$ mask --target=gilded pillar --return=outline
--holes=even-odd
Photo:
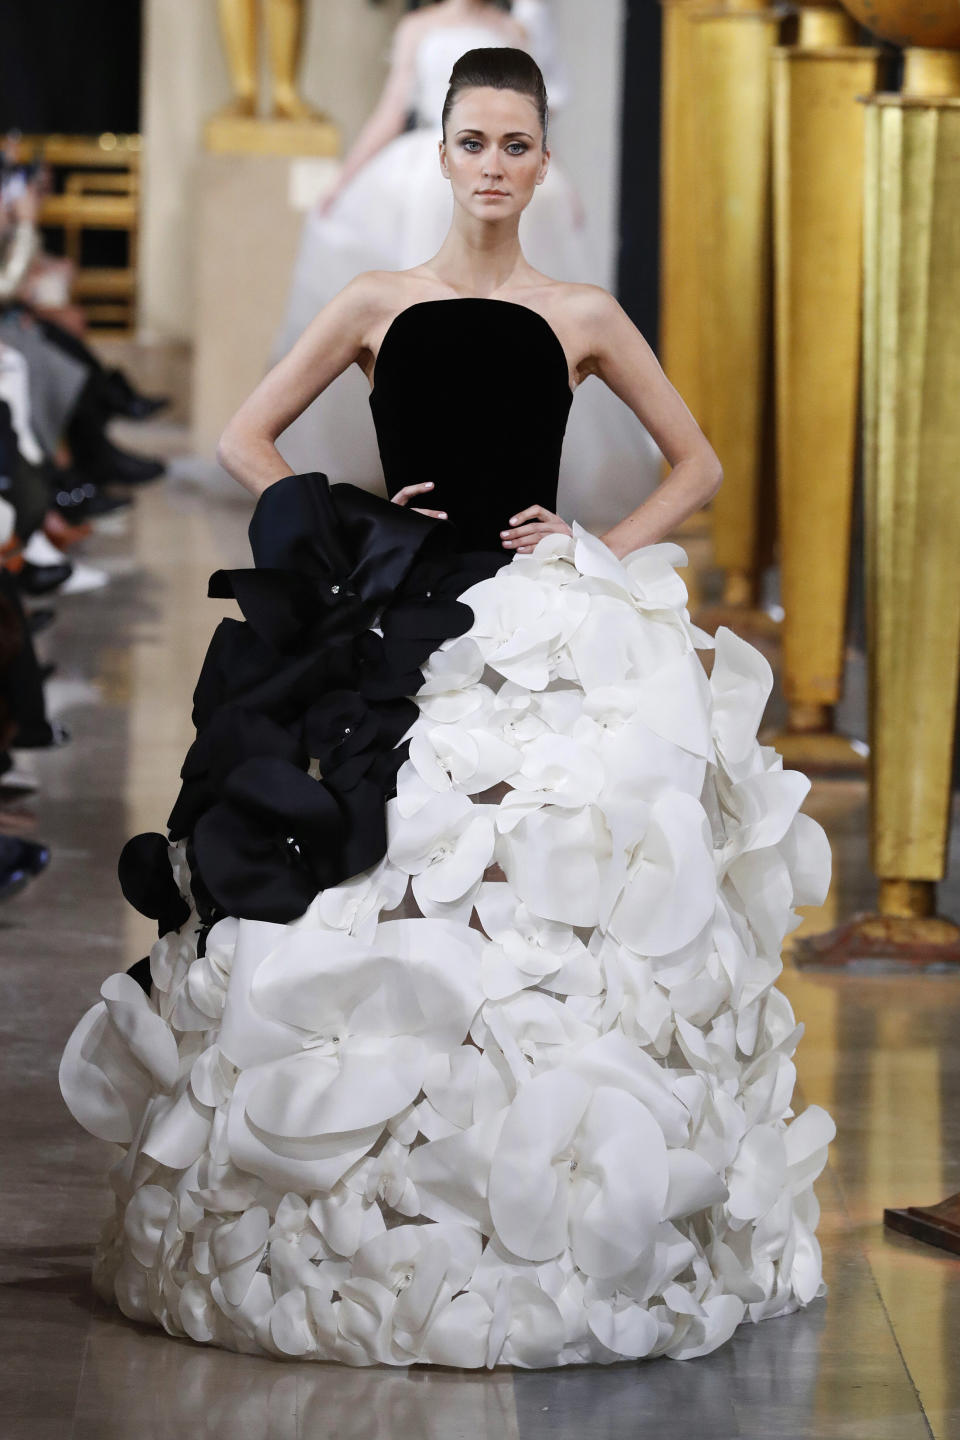
[[[920,29],[903,37],[943,48],[907,48],[902,96],[879,97],[870,117],[872,157],[867,194],[870,265],[865,300],[872,319],[875,358],[868,371],[866,393],[871,484],[868,517],[870,609],[873,618],[870,673],[873,726],[875,803],[873,853],[880,884],[880,913],[896,928],[902,951],[913,929],[932,959],[960,962],[960,930],[936,915],[935,884],[943,876],[949,825],[951,761],[960,649],[960,571],[956,558],[960,527],[960,420],[956,400],[960,378],[960,342],[956,322],[960,297],[960,17],[955,0],[929,0]],[[921,1241],[960,1254],[960,1193],[938,1203],[885,1209],[885,1225]],[[912,18],[903,0],[883,0],[891,24],[909,25]]]
[[[852,505],[856,457],[861,310],[861,237],[863,217],[864,114],[856,99],[875,90],[879,51],[855,45],[856,25],[838,4],[818,3],[801,8],[796,45],[774,49],[772,67],[776,414],[779,545],[782,605],[782,678],[789,711],[786,730],[771,739],[788,762],[807,770],[863,769],[864,761],[833,728],[833,712],[842,687]]]
[[[696,183],[696,134],[694,120],[693,38],[692,9],[699,0],[662,0],[660,243],[659,357],[665,371],[701,425],[707,428],[700,378],[700,305],[698,189]],[[692,610],[701,604],[700,579],[696,551],[702,549],[710,532],[710,513],[707,509],[693,514],[678,528],[675,539],[691,548],[691,563],[681,572],[687,586]]]
[[[950,813],[953,746],[960,660],[960,484],[960,330],[956,318],[960,312],[960,6],[941,0],[943,37],[955,50],[907,50],[902,92],[875,95],[866,100],[863,416],[871,790],[871,861],[879,882],[877,911],[797,946],[797,962],[836,965],[865,960],[919,965],[960,963],[960,927],[937,914],[936,885],[945,873]],[[847,7],[891,39],[902,35],[874,11],[901,11],[910,23],[906,0],[853,0]],[[932,0],[925,33],[934,22],[937,5]]]
[[[699,308],[701,287],[698,270],[698,190],[694,179],[696,172],[696,137],[694,117],[693,41],[695,32],[691,17],[695,0],[663,0],[662,39],[660,237],[660,357],[664,370],[702,426],[706,424],[701,394],[700,368]]]
[[[770,303],[770,56],[781,15],[762,0],[730,0],[708,8],[696,3],[688,12],[691,37],[689,102],[692,113],[698,242],[695,266],[699,320],[699,405],[705,428],[723,464],[725,479],[712,507],[715,560],[725,572],[724,606],[747,614],[757,599],[760,490],[770,482],[765,461]]]
[[[867,370],[864,403],[867,428],[866,518],[872,794],[872,861],[880,882],[879,911],[926,935],[956,944],[958,928],[936,918],[935,885],[945,872],[960,645],[960,485],[960,327],[960,53],[937,57],[933,70],[908,54],[907,85],[944,77],[941,62],[949,57],[953,95],[914,93],[878,96],[866,107],[871,144],[866,196],[870,260],[864,295],[874,353]]]
[[[873,867],[879,879],[878,911],[797,946],[797,960],[838,966],[857,960],[940,966],[960,964],[960,927],[936,914],[936,885],[945,872],[950,813],[952,758],[960,661],[960,484],[960,330],[955,319],[960,312],[960,9],[955,0],[926,0],[921,14],[912,0],[845,0],[850,12],[888,40],[907,44],[903,92],[873,96],[867,103],[864,253],[864,448]],[[885,1209],[887,1227],[960,1254],[960,1193],[937,1204]]]

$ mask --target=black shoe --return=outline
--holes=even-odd
[[[87,498],[87,513],[89,518],[94,519],[113,513],[119,510],[130,508],[133,502],[129,495],[109,494],[90,484],[88,487],[94,492]]]
[[[107,494],[91,481],[84,481],[74,475],[64,475],[61,485],[54,496],[54,505],[67,520],[74,524],[82,523],[130,506],[131,498]]]
[[[53,608],[38,607],[26,612],[27,627],[31,635],[37,635],[47,628],[56,620],[56,612]]]
[[[136,420],[146,420],[170,405],[170,398],[166,396],[147,396],[137,391],[128,379],[121,371],[115,369],[107,372],[103,391],[104,397],[114,415]]]
[[[16,749],[46,749],[60,747],[70,742],[72,738],[69,728],[57,721],[48,722],[44,720],[30,726],[18,726],[13,743]]]
[[[129,485],[146,483],[159,478],[165,473],[166,465],[163,461],[133,454],[122,450],[107,441],[102,448],[94,466],[89,467],[95,471],[95,479],[100,483],[119,483]]]
[[[60,564],[37,565],[25,560],[22,569],[14,576],[19,589],[28,596],[42,596],[53,592],[66,582],[73,572],[73,565],[66,561]]]
[[[0,901],[10,898],[21,890],[49,864],[51,856],[48,846],[12,837],[0,835]]]

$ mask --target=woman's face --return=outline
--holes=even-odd
[[[543,135],[534,101],[516,91],[477,87],[465,91],[450,110],[445,138],[440,147],[441,171],[450,180],[456,204],[470,215],[481,220],[502,220],[521,213],[528,205],[538,184],[546,177],[550,151],[543,149]]]

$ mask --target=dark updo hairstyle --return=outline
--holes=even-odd
[[[453,68],[442,112],[442,126],[445,137],[451,108],[465,91],[474,88],[489,88],[514,91],[532,100],[537,109],[543,135],[543,144],[546,148],[548,123],[548,100],[543,76],[538,65],[526,51],[509,47],[474,48],[460,56]]]

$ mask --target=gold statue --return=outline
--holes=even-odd
[[[298,90],[296,78],[301,54],[304,0],[262,0],[272,92],[270,114],[276,120],[316,121],[324,118],[303,100]],[[259,37],[258,0],[218,0],[221,31],[234,93],[233,101],[219,114],[224,118],[255,118],[258,113]]]
[[[339,136],[336,125],[302,99],[297,83],[304,24],[304,0],[217,0],[222,37],[233,90],[233,99],[207,122],[204,134],[206,149],[212,153],[231,154],[335,157],[339,152]],[[259,87],[261,38],[260,34],[261,8],[270,78],[270,93],[260,105]]]

